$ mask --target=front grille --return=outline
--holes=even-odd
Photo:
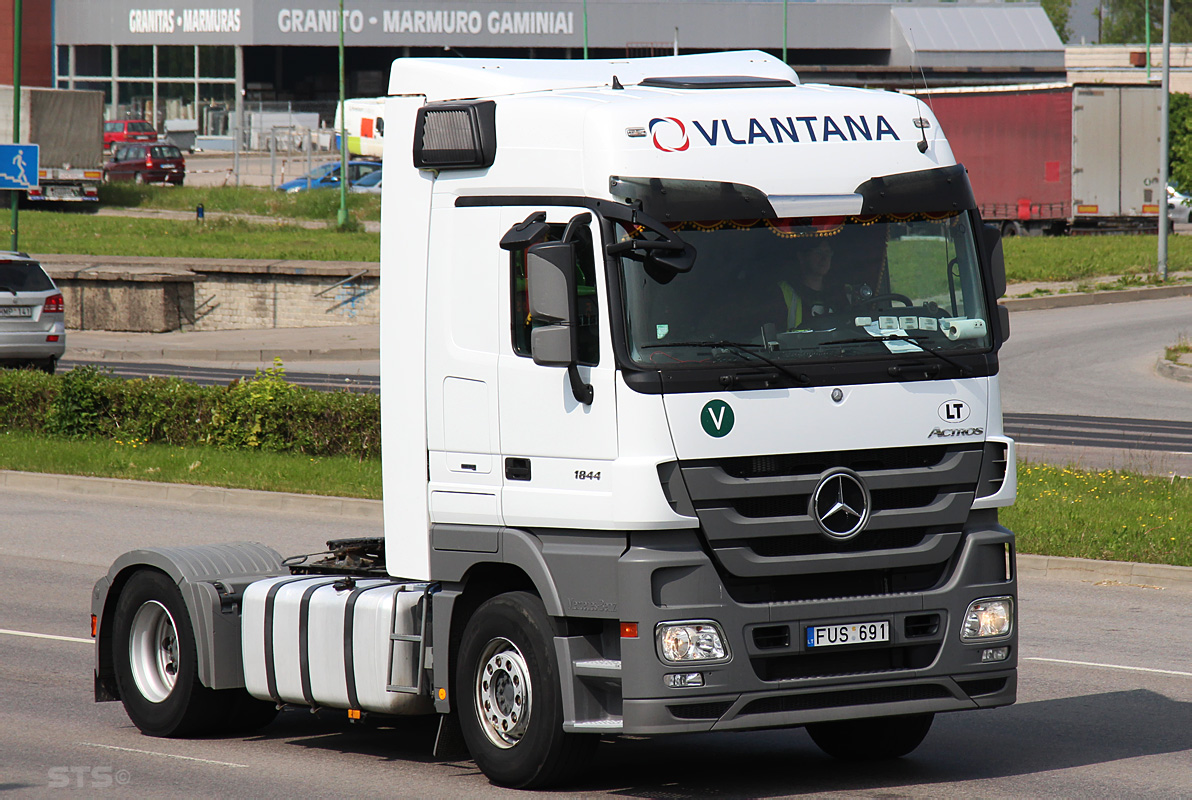
[[[940,648],[939,642],[918,645],[886,647],[865,650],[835,651],[820,653],[804,653],[781,656],[751,658],[751,663],[758,678],[764,681],[777,681],[910,670],[927,668],[934,660]]]
[[[685,720],[712,720],[719,719],[731,707],[732,703],[727,701],[717,702],[697,703],[684,705],[668,706],[669,711],[674,718]]]
[[[945,687],[933,684],[875,688],[792,695],[764,698],[749,702],[737,716],[811,710],[852,706],[917,701],[952,697]]]
[[[831,467],[846,467],[859,472],[876,469],[922,469],[939,464],[950,448],[942,445],[916,448],[890,448],[867,450],[740,457],[722,460],[722,466],[725,472],[733,477],[746,479],[764,477],[804,475],[818,475]]]
[[[957,682],[962,690],[972,697],[996,693],[1004,689],[1007,684],[1008,679],[1004,677],[997,678],[962,681]]]
[[[759,578],[740,578],[730,575],[723,575],[722,580],[729,595],[735,602],[743,604],[766,604],[917,593],[925,592],[938,587],[944,581],[948,564],[943,562],[919,567],[819,572],[789,576],[771,576]]]
[[[756,580],[777,576],[799,576],[800,581],[829,569],[834,573],[874,571],[875,564],[868,554],[883,554],[882,567],[897,573],[946,563],[953,555],[971,508],[981,474],[984,447],[983,443],[757,456],[680,462],[681,490],[664,478],[668,496],[679,496],[685,488],[708,544],[724,575]],[[823,535],[810,507],[810,499],[826,470],[843,467],[854,471],[869,489],[870,517],[861,534],[841,542]],[[856,589],[838,588],[834,596],[850,596],[854,591],[869,592],[872,581],[862,577]]]

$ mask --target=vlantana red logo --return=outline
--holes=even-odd
[[[664,152],[681,152],[687,150],[690,145],[685,126],[679,119],[672,117],[665,118],[653,118],[649,124],[649,128],[654,146]]]

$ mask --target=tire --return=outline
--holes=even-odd
[[[178,587],[165,574],[152,570],[143,570],[132,576],[121,595],[115,610],[115,638],[112,646],[117,684],[128,716],[144,734],[159,737],[178,737],[208,733],[228,719],[230,695],[226,692],[217,692],[201,685],[197,672],[197,655],[193,630],[186,607]]]
[[[52,357],[37,361],[35,365],[38,369],[48,374],[53,375],[55,372],[58,359]]]
[[[807,730],[816,745],[829,755],[839,759],[851,761],[873,761],[893,759],[907,755],[920,745],[930,729],[935,714],[926,714],[883,717],[808,724]]]
[[[562,726],[562,697],[551,623],[541,599],[525,591],[502,594],[485,602],[468,621],[461,640],[455,676],[460,722],[464,740],[479,769],[495,784],[516,788],[539,788],[560,783],[580,771],[598,744],[599,736],[564,733]]]

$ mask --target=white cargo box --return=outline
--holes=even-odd
[[[319,707],[354,709],[397,715],[429,713],[433,708],[430,697],[392,689],[418,685],[423,588],[422,584],[403,584],[384,579],[345,580],[344,576],[289,576],[258,581],[245,589],[241,631],[246,689],[260,699]],[[409,638],[392,641],[391,634]]]

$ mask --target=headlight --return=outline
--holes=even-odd
[[[725,637],[716,623],[709,621],[686,621],[688,622],[660,623],[656,629],[656,640],[659,657],[667,664],[679,664],[696,662],[707,663],[727,661],[730,656]]]
[[[961,637],[963,641],[1004,636],[1011,632],[1013,620],[1013,600],[1009,597],[976,600],[970,604],[966,612]]]

